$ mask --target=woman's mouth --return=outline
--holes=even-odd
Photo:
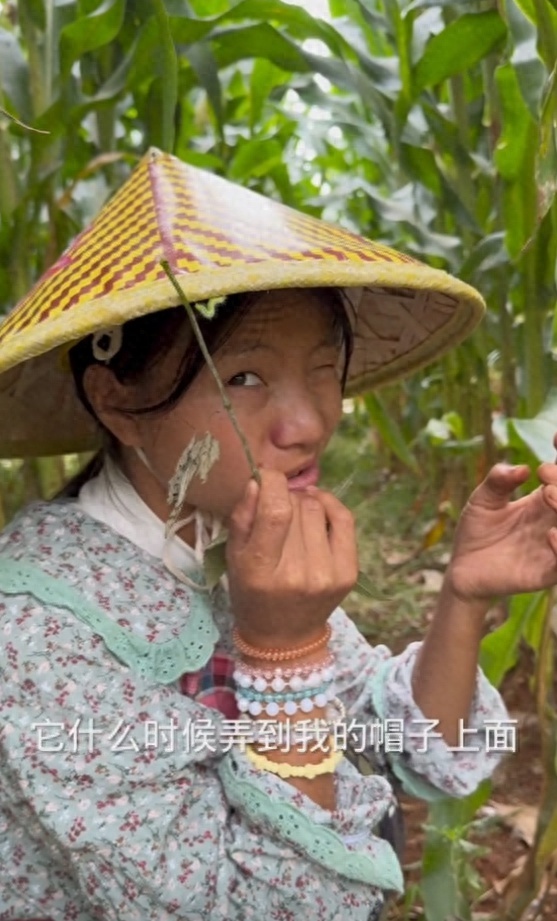
[[[317,485],[319,479],[320,473],[318,465],[314,462],[301,470],[294,475],[287,478],[288,486],[289,491],[295,491],[302,490],[309,486],[313,486]]]

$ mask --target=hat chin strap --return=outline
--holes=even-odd
[[[171,558],[171,545],[174,538],[182,528],[193,522],[195,527],[195,541],[193,551],[197,562],[201,568],[203,567],[205,550],[219,535],[222,528],[222,521],[219,517],[204,513],[198,509],[194,509],[190,515],[182,519],[176,518],[180,508],[174,508],[171,513],[165,525],[165,540],[162,555],[162,562],[170,573],[179,581],[196,591],[208,594],[212,590],[206,585],[197,583],[193,580],[183,571],[174,565]],[[167,485],[155,470],[141,447],[134,448],[137,455],[152,475],[163,485]],[[183,473],[184,478],[189,474],[186,469]]]
[[[136,454],[150,472],[161,485],[165,485],[163,479],[160,477],[151,464],[144,451],[141,447],[134,446],[134,450]]]
[[[205,550],[219,535],[222,524],[219,518],[212,518],[210,526],[207,519],[199,509],[195,509],[188,517],[174,522],[166,530],[166,536],[163,551],[162,560],[167,569],[180,581],[196,591],[207,594],[212,590],[206,585],[197,583],[174,565],[170,557],[171,542],[179,530],[193,521],[195,525],[195,542],[194,551],[195,557],[201,568],[203,567]]]

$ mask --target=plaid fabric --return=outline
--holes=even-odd
[[[205,666],[197,672],[184,674],[180,680],[180,687],[183,694],[195,698],[198,702],[218,710],[228,719],[238,719],[240,715],[235,698],[236,685],[232,676],[235,666],[235,659],[227,653],[217,651]]]

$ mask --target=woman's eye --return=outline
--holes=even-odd
[[[327,364],[319,366],[316,370],[319,372],[332,372],[338,374],[338,363],[330,363],[332,364]]]
[[[253,372],[242,372],[235,375],[228,381],[229,386],[248,387],[256,386],[261,383],[261,378]]]

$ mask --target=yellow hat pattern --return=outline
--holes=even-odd
[[[289,208],[154,149],[143,158],[126,183],[0,325],[0,457],[88,449],[96,443],[95,427],[73,394],[73,384],[60,359],[60,349],[91,333],[178,303],[178,297],[160,264],[167,259],[191,303],[235,292],[297,287],[333,286],[345,289],[351,301],[356,348],[349,375],[350,392],[397,377],[427,362],[468,333],[482,315],[483,303],[476,291],[456,279],[389,248]]]

